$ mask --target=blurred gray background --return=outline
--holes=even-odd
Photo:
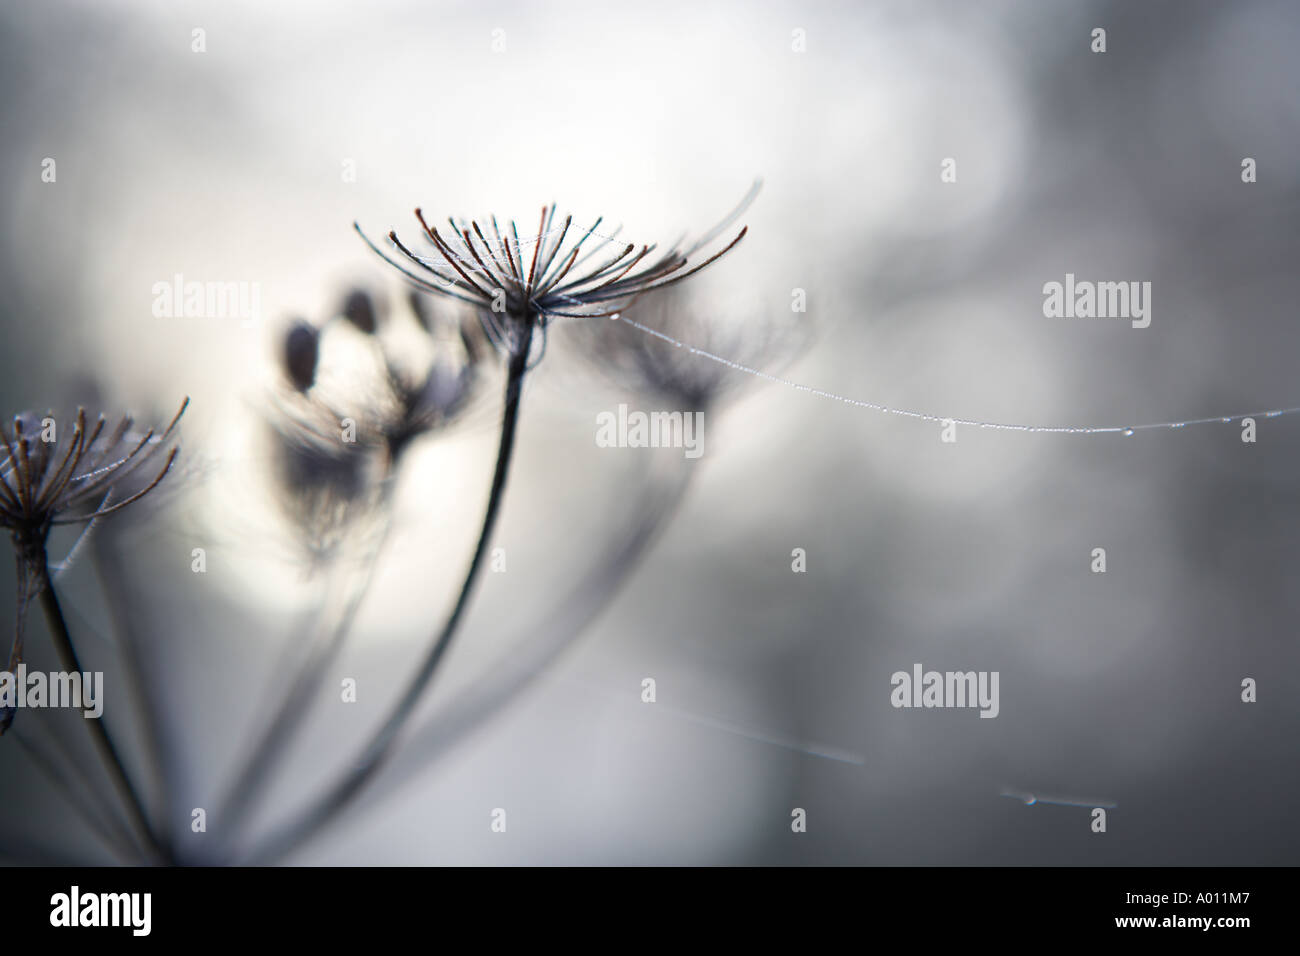
[[[4,410],[98,404],[160,418],[188,393],[186,479],[154,513],[112,530],[127,604],[156,651],[180,807],[209,806],[277,686],[281,645],[311,598],[286,544],[254,503],[261,478],[254,428],[284,316],[324,317],[351,281],[402,292],[349,228],[411,232],[416,204],[436,216],[496,213],[529,224],[551,199],[584,223],[603,213],[635,241],[665,241],[712,224],[761,176],[746,243],[695,285],[701,309],[731,322],[790,314],[792,288],[806,289],[812,342],[779,373],[843,396],[946,416],[1029,424],[1124,425],[1244,413],[1298,404],[1300,10],[1290,2],[569,3],[54,2],[0,9],[3,343],[0,390]],[[485,728],[292,858],[301,863],[1296,864],[1300,565],[1300,415],[1260,420],[1255,445],[1233,424],[1093,437],[963,429],[949,446],[935,427],[755,381],[706,423],[705,451],[677,519],[583,639]],[[627,400],[562,348],[529,382],[518,457],[499,533],[510,569],[483,582],[458,649],[431,696],[475,686],[485,662],[520,639],[628,512],[650,452],[593,446],[593,415]],[[484,499],[494,437],[495,380],[477,421],[420,451],[398,488],[398,531],[341,672],[359,679],[359,703],[344,711],[329,688],[263,819],[280,819],[341,765],[382,711],[450,601]],[[92,858],[97,851],[7,740],[0,743],[5,847],[40,837]],[[1043,318],[1041,287],[1066,275],[1153,283],[1152,324]],[[889,676],[918,662],[933,670],[999,670],[1001,714],[891,708]],[[151,288],[173,276],[260,283],[263,322],[154,317]],[[65,586],[93,660],[111,661],[95,575],[79,566]],[[1113,804],[1106,834],[1090,833],[1087,808],[1033,805],[999,795],[1004,788]],[[208,574],[190,574],[191,548],[208,548]],[[1094,547],[1107,548],[1108,573],[1089,572]],[[1244,677],[1259,681],[1258,703],[1239,701]],[[791,549],[807,549],[808,573],[791,573]],[[1258,161],[1258,183],[1241,182],[1242,157]],[[792,808],[807,810],[808,833],[791,833]],[[488,828],[495,807],[509,811],[506,834]],[[658,703],[640,702],[644,677],[657,680]],[[1090,52],[1092,28],[1107,30],[1107,52]],[[944,158],[957,159],[957,183],[939,181]],[[57,182],[41,182],[44,158],[56,159]]]

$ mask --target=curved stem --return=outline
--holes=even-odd
[[[169,858],[170,853],[154,832],[140,798],[101,717],[96,719],[84,719],[92,740],[128,812],[133,826],[149,851],[161,861]],[[58,654],[65,670],[72,674],[83,672],[70,636],[63,613],[43,559],[39,566],[41,580],[40,601]]]
[[[57,753],[68,766],[76,766],[77,760],[73,747],[56,729],[54,721],[48,728],[39,720],[26,721],[23,725],[41,734],[50,753],[44,753],[40,745],[29,740],[15,728],[11,728],[18,709],[14,708],[6,708],[0,719],[0,736],[10,730],[31,760],[94,831],[105,845],[123,861],[132,860],[143,855],[143,845],[138,842],[123,819],[110,807],[95,807],[91,783],[84,776],[79,780],[80,790],[73,781],[75,774],[70,775],[62,771],[53,756]],[[17,577],[18,583],[14,641],[6,671],[14,674],[22,658],[23,640],[30,603],[43,585],[40,569],[44,556],[40,547],[17,548]]]
[[[504,706],[544,674],[548,666],[571,645],[606,608],[678,510],[697,468],[677,466],[671,474],[652,473],[648,489],[635,496],[646,503],[626,531],[619,534],[616,546],[602,552],[547,616],[529,626],[530,638],[522,643],[511,643],[484,671],[484,680],[462,694],[411,731],[402,753],[402,759],[391,764],[370,790],[364,804],[369,805],[385,799],[502,710]]]
[[[313,804],[298,820],[272,836],[253,855],[251,865],[267,865],[287,854],[326,825],[350,803],[391,754],[397,736],[409,718],[455,636],[483,567],[483,562],[501,506],[514,446],[523,380],[527,370],[535,317],[529,316],[523,327],[522,341],[514,345],[509,358],[500,436],[495,467],[481,530],[461,588],[453,608],[418,669],[387,718],[345,775]]]

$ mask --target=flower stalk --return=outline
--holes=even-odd
[[[84,720],[95,748],[127,811],[133,830],[155,862],[165,862],[170,859],[170,853],[165,840],[159,837],[150,822],[146,810],[104,722],[101,718]],[[82,673],[82,667],[70,635],[54,586],[49,576],[43,547],[39,557],[38,574],[39,598],[55,649],[65,670],[70,673]]]
[[[277,861],[329,823],[350,803],[390,756],[399,734],[411,715],[455,637],[474,589],[481,576],[485,556],[500,512],[514,449],[524,380],[527,371],[533,331],[533,315],[520,325],[521,335],[511,349],[508,365],[498,449],[481,529],[460,590],[453,607],[419,667],[386,719],[350,770],[321,797],[295,822],[269,840],[254,856],[253,864],[263,865]]]

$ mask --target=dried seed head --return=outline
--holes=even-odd
[[[476,318],[463,307],[445,308],[417,295],[410,300],[417,324],[433,345],[433,361],[412,359],[423,351],[401,336],[412,331],[390,321],[384,295],[358,286],[346,297],[353,308],[340,314],[355,326],[374,329],[367,344],[378,364],[377,372],[362,372],[342,386],[335,375],[318,384],[321,341],[331,325],[316,328],[302,319],[286,334],[285,368],[294,390],[276,389],[270,395],[270,423],[277,447],[275,482],[282,494],[284,510],[299,525],[315,551],[325,555],[345,527],[372,509],[375,488],[416,438],[442,429],[457,420],[476,394],[482,357],[489,353]]]
[[[396,461],[413,440],[422,435],[442,430],[457,420],[473,401],[481,381],[481,365],[491,352],[475,313],[456,303],[437,301],[414,290],[408,302],[421,329],[433,347],[432,360],[420,360],[413,366],[409,353],[384,345],[383,354],[387,380],[387,399],[373,409],[372,419],[388,447],[391,460]],[[381,323],[387,320],[381,313]]]
[[[455,421],[473,398],[478,380],[478,371],[474,364],[463,357],[452,357],[444,348],[435,359],[422,382],[412,385],[401,375],[390,369],[390,385],[394,401],[388,412],[381,418],[380,428],[392,459],[396,461],[415,438],[443,429]]]
[[[285,336],[283,357],[285,370],[288,377],[298,391],[305,392],[314,384],[319,354],[319,333],[312,325],[303,320],[297,320]]]
[[[268,422],[273,440],[272,473],[280,507],[296,530],[296,542],[305,549],[310,567],[317,568],[334,555],[352,526],[374,513],[378,498],[379,454],[373,438],[362,433],[354,443],[343,439],[338,418],[316,401],[295,394],[296,403],[279,403]]]
[[[188,405],[188,398],[163,432],[133,433],[131,417],[124,417],[115,428],[105,431],[106,421],[102,416],[88,429],[84,409],[78,411],[75,420],[60,425],[53,415],[20,414],[14,418],[12,430],[0,427],[0,526],[8,529],[19,547],[42,548],[51,525],[85,522],[116,512],[142,497],[159,484],[171,466],[178,451],[173,442],[179,420]],[[165,461],[158,467],[158,459],[165,454]]]
[[[537,235],[523,242],[513,221],[504,232],[492,216],[486,229],[477,222],[448,219],[450,230],[446,235],[428,224],[419,208],[415,213],[425,239],[434,249],[433,255],[419,256],[390,231],[388,236],[397,258],[377,246],[356,227],[369,246],[422,290],[477,306],[490,341],[510,355],[525,342],[537,341],[545,348],[545,330],[554,318],[587,318],[615,315],[640,295],[673,285],[709,266],[733,249],[747,233],[743,227],[729,244],[694,266],[691,256],[710,243],[746,209],[759,190],[757,182],[738,207],[700,240],[685,248],[677,244],[653,258],[654,247],[617,242],[618,228],[605,235],[598,232],[603,220],[599,218],[587,229],[574,228],[571,216],[557,226],[554,205],[542,208]],[[541,328],[543,335],[533,337],[532,330]]]
[[[128,417],[106,432],[103,415],[88,429],[85,408],[77,408],[77,418],[61,424],[50,411],[42,417],[29,412],[14,416],[12,429],[0,428],[0,524],[12,538],[18,573],[18,604],[7,670],[12,671],[22,660],[28,604],[50,587],[46,542],[55,524],[85,524],[126,508],[156,488],[171,468],[178,451],[173,442],[176,428],[190,401],[187,397],[164,432],[134,433]],[[13,709],[0,710],[0,735],[13,722]],[[167,455],[159,468],[161,454]]]

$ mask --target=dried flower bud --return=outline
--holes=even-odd
[[[364,334],[370,335],[376,331],[377,325],[376,311],[371,296],[364,289],[354,289],[346,297],[342,310],[342,315],[355,327]]]
[[[285,337],[284,358],[285,371],[296,389],[304,392],[311,388],[314,382],[319,354],[319,332],[306,321],[298,320]]]

